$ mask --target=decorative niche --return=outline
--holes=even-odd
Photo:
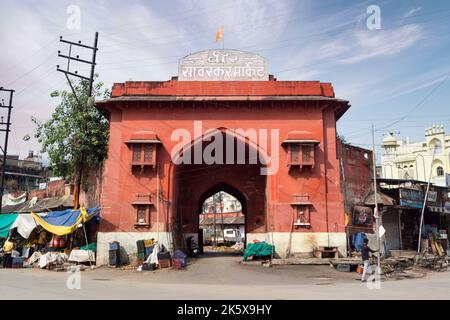
[[[135,209],[136,213],[136,220],[135,227],[143,227],[150,228],[151,224],[150,222],[151,214],[150,216],[151,209],[154,205],[151,200],[151,195],[149,194],[144,194],[138,193],[140,194],[136,194],[136,197],[132,204]]]
[[[307,229],[311,228],[311,211],[312,203],[309,198],[309,194],[301,194],[299,195],[294,195],[291,204],[293,208],[294,212],[293,211],[294,217],[294,228],[298,229],[299,228],[307,228]]]

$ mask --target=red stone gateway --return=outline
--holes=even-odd
[[[340,186],[340,168],[337,154],[336,121],[349,109],[349,101],[336,99],[332,84],[315,81],[277,81],[272,76],[266,81],[200,81],[195,78],[190,81],[140,82],[117,83],[113,85],[111,98],[97,103],[97,107],[108,112],[110,120],[110,134],[108,158],[105,165],[101,200],[102,216],[98,238],[98,264],[107,263],[107,242],[119,241],[133,260],[136,252],[136,240],[155,238],[169,248],[182,246],[184,236],[193,235],[196,239],[199,232],[199,218],[204,200],[219,191],[225,191],[240,200],[246,223],[246,242],[264,240],[275,245],[276,255],[283,256],[295,253],[311,252],[321,246],[337,246],[342,254],[346,253],[343,197]],[[213,72],[219,68],[215,65],[204,70]],[[219,66],[228,72],[233,65]]]

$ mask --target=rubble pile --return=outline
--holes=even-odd
[[[388,274],[396,272],[401,272],[407,269],[409,269],[414,265],[414,261],[413,258],[403,257],[391,257],[381,261],[381,267],[383,274]]]
[[[387,278],[399,280],[406,278],[421,278],[426,275],[426,271],[421,268],[414,265],[414,258],[410,257],[392,257],[382,260],[381,264],[382,274]]]
[[[448,263],[448,259],[447,256],[441,256],[433,254],[425,253],[424,253],[417,258],[417,265],[423,268],[430,269],[436,271],[443,271],[447,270]]]
[[[433,270],[434,271],[443,271],[447,270],[448,262],[448,257],[446,251],[442,245],[442,240],[437,240],[435,235],[430,232],[427,238],[422,240],[423,242],[422,246],[423,250],[421,254],[415,257],[416,261],[416,265],[420,266],[424,268]]]

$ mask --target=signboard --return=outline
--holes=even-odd
[[[372,210],[370,207],[360,206],[354,206],[353,209],[353,225],[363,225],[368,226],[372,225],[373,221],[372,214]]]
[[[380,238],[383,237],[384,233],[385,235],[386,230],[381,224],[379,227],[378,235]]]
[[[399,189],[400,205],[413,208],[420,209],[422,208],[424,199],[424,195],[422,190],[412,189]]]
[[[427,202],[436,202],[437,200],[437,195],[438,195],[437,191],[429,191],[428,194],[427,198]]]
[[[442,196],[443,213],[450,214],[450,193],[446,191],[443,191]]]
[[[269,77],[266,59],[256,54],[235,50],[208,50],[191,54],[181,59],[179,65],[178,81],[268,81]]]
[[[444,212],[446,213],[450,213],[450,201],[446,201],[444,204]]]

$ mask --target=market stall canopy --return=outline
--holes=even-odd
[[[100,210],[97,206],[96,208],[90,208],[86,209],[82,208],[79,210],[73,210],[69,209],[62,211],[55,211],[50,213],[44,217],[40,217],[38,214],[32,213],[33,218],[36,220],[37,224],[41,225],[44,229],[53,234],[61,236],[66,235],[71,233],[77,229],[79,224],[87,222],[95,216],[99,214]]]
[[[16,220],[18,215],[16,214],[0,214],[0,237],[4,238],[8,238],[7,237],[11,228],[11,226],[15,221]]]
[[[389,196],[379,191],[377,191],[377,203],[380,204],[387,206],[395,205],[395,200]],[[366,197],[364,200],[364,204],[369,206],[372,205],[374,206],[375,204],[375,196],[373,191],[371,191]]]
[[[37,224],[35,220],[31,214],[19,214],[18,213],[17,218],[11,226],[10,229],[18,228],[17,229],[17,231],[23,238],[28,239],[31,233],[37,226]],[[45,213],[39,213],[38,215],[42,217],[48,215]]]

